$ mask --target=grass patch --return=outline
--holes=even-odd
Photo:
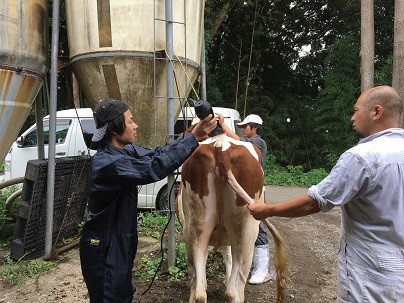
[[[5,265],[0,268],[0,279],[8,283],[16,284],[24,282],[28,278],[30,278],[40,273],[45,272],[55,267],[56,267],[56,263],[48,261],[34,260],[23,260],[13,261],[8,255],[4,257]]]
[[[273,155],[269,154],[266,160],[265,173],[265,177],[264,181],[265,185],[291,186],[304,187],[309,187],[313,185],[317,184],[324,178],[328,175],[328,171],[323,168],[317,168],[307,171],[304,170],[303,166],[299,165],[295,166],[293,165],[289,165],[286,167],[281,166],[276,163],[276,159]]]
[[[277,168],[270,172],[267,171],[265,177],[265,184],[268,185],[291,186],[305,187],[309,187],[313,185],[317,184],[324,178],[329,174],[325,169],[321,168],[312,170],[304,173],[302,166],[293,166],[291,165],[286,168]]]
[[[168,222],[169,217],[165,214],[161,212],[155,211],[151,212],[146,212],[142,213],[141,217],[142,219],[142,223],[140,227],[139,228],[139,233],[140,231],[143,235],[158,239],[160,238],[163,231]],[[179,231],[180,225],[177,219],[175,223],[176,229],[178,231]]]
[[[181,227],[177,219],[176,221],[176,240],[176,265],[167,269],[167,253],[165,250],[162,265],[162,267],[155,278],[158,279],[163,276],[170,281],[184,280],[187,274],[186,251],[185,243],[182,238],[182,234]],[[142,257],[134,268],[133,272],[133,276],[144,282],[150,282],[153,278],[157,270],[161,260],[161,255],[153,252]],[[139,228],[139,233],[144,235],[151,236],[155,238],[160,238],[163,230],[168,221],[167,215],[157,212],[143,213],[143,223]],[[217,251],[213,251],[209,253],[207,264],[207,275],[221,276],[225,277],[225,272],[223,260],[220,253]]]

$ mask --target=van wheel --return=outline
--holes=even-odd
[[[168,186],[166,185],[162,190],[159,196],[158,197],[156,205],[156,209],[162,211],[167,211],[170,209],[169,205],[170,207],[168,196],[168,192],[167,190]],[[176,183],[175,184],[175,197],[177,197],[179,186],[178,182]]]

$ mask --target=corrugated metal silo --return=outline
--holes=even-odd
[[[137,143],[149,147],[166,143],[167,128],[166,68],[165,51],[166,46],[165,27],[165,0],[107,0],[103,1],[91,0],[66,0],[66,12],[71,63],[79,83],[92,107],[101,99],[113,97],[127,102],[134,116],[135,122],[139,125]],[[173,40],[175,81],[176,85],[175,92],[176,97],[188,96],[192,85],[198,77],[201,58],[201,51],[204,5],[204,0],[173,0],[174,35]],[[175,98],[175,112],[178,116],[181,107],[180,100]]]
[[[31,0],[29,1],[1,1],[0,4],[0,161],[3,161],[9,149],[16,138],[24,123],[31,109],[31,106],[43,82],[48,66],[49,43],[48,40],[48,0]]]

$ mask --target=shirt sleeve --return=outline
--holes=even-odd
[[[164,178],[182,165],[182,164],[198,146],[196,139],[192,133],[179,140],[178,139],[163,147],[149,150],[142,148],[138,148],[135,146],[129,146],[125,147],[127,153],[109,154],[107,159],[101,161],[105,161],[104,165],[101,164],[95,180],[114,183],[125,182],[134,182],[139,185],[151,183],[160,180]]]
[[[194,144],[196,141],[194,135],[188,134],[188,135],[181,137],[179,137],[169,144],[164,145],[162,146],[158,146],[150,149],[134,144],[126,146],[126,149],[133,153],[137,156],[139,157],[146,156],[155,156],[160,155],[165,153],[171,149],[175,146],[179,144],[183,144],[185,142],[189,142],[189,140],[193,141],[191,137],[193,137],[195,140]]]
[[[336,165],[334,166],[329,175],[318,184],[309,188],[308,195],[313,198],[318,202],[320,208],[323,212],[327,212],[336,206],[342,206],[352,200],[354,200],[358,197],[363,195],[366,187],[364,184],[370,182],[370,172],[362,158],[355,154],[346,151],[339,159]]]

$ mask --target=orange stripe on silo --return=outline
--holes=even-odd
[[[104,73],[104,77],[107,88],[108,94],[110,98],[116,98],[120,100],[122,100],[120,90],[119,83],[117,77],[115,66],[114,64],[110,64],[106,65],[102,65],[103,73]]]
[[[99,47],[112,47],[112,40],[111,21],[110,4],[110,0],[97,0],[97,12],[98,20],[99,42]]]

